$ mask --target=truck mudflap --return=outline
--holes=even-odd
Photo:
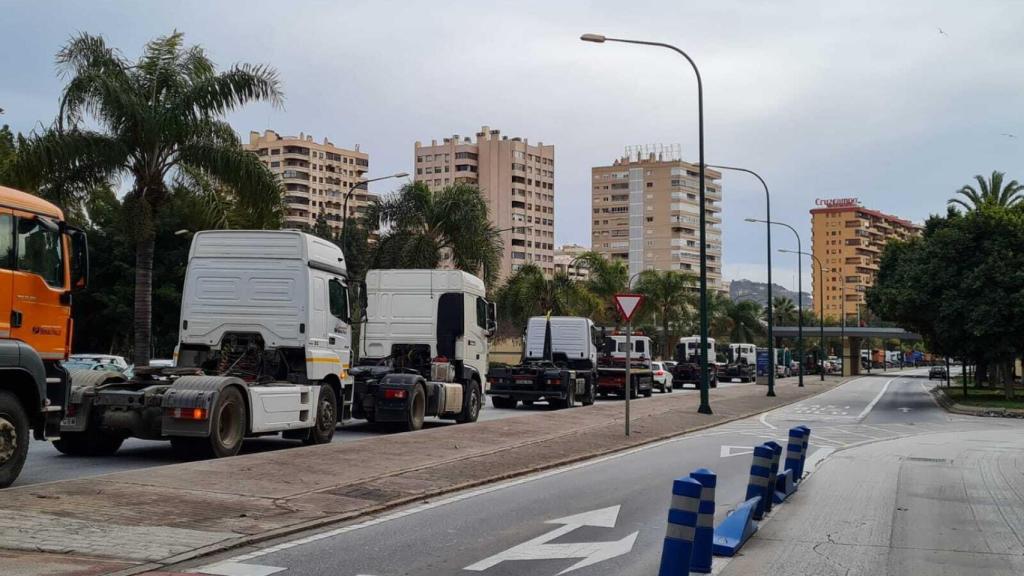
[[[423,387],[424,393],[427,393],[427,382],[417,374],[389,373],[380,378],[375,384],[370,384],[366,394],[362,397],[362,409],[364,414],[371,415],[372,420],[378,422],[406,422],[411,398],[417,385]],[[430,401],[428,400],[426,413],[430,414]]]
[[[93,407],[98,387],[110,383],[122,383],[126,381],[123,374],[113,371],[76,370],[69,373],[70,389],[68,396],[68,401],[63,418],[60,422],[60,432],[83,432],[87,427],[90,413]]]
[[[209,415],[220,393],[229,385],[236,385],[244,389],[246,384],[239,378],[219,376],[183,376],[174,381],[162,396],[161,407],[162,411],[161,428],[163,436],[206,437],[210,435],[210,420]]]

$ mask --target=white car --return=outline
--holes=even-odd
[[[62,366],[68,371],[79,370],[106,370],[118,372],[124,374],[126,378],[131,378],[134,371],[134,367],[128,363],[124,357],[115,355],[103,354],[71,354],[67,361],[62,362]]]
[[[666,366],[667,362],[652,362],[652,369],[654,376],[654,388],[659,389],[662,393],[671,392],[673,391],[673,377],[670,371],[670,367]]]

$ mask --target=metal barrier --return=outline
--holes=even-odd
[[[676,479],[673,483],[672,499],[669,511],[667,529],[663,545],[659,576],[688,576],[689,572],[698,517],[699,506],[703,488],[700,482],[690,477]]]

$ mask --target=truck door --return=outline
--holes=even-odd
[[[14,241],[14,219],[10,210],[0,208],[0,261],[0,311],[0,338],[5,338],[10,336],[11,325],[10,324],[13,299]]]
[[[43,359],[61,360],[65,357],[68,338],[68,320],[70,313],[70,298],[66,286],[67,282],[65,261],[66,253],[61,232],[55,221],[26,213],[14,212],[14,270],[12,274],[12,297],[9,318],[11,337],[25,342],[32,346]]]
[[[328,347],[336,351],[342,359],[344,371],[348,370],[351,357],[350,343],[351,335],[350,328],[351,318],[348,288],[340,278],[334,276],[328,282],[329,317],[327,317]]]
[[[488,306],[487,301],[480,297],[466,294],[466,310],[473,311],[465,315],[464,348],[464,364],[474,367],[482,376],[487,373],[487,322]]]

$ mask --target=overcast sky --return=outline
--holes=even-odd
[[[358,143],[371,157],[371,176],[413,169],[413,143],[456,134],[472,136],[483,125],[556,147],[556,242],[590,244],[590,167],[614,161],[628,144],[679,143],[687,160],[697,161],[696,82],[685,61],[668,50],[619,44],[584,44],[577,39],[584,32],[667,42],[686,50],[700,66],[705,87],[706,161],[747,167],[761,172],[773,190],[773,217],[795,226],[810,246],[810,216],[815,198],[858,197],[865,206],[917,221],[944,210],[945,200],[974,174],[998,169],[1024,181],[1024,2],[974,0],[805,2],[707,1],[375,1],[15,2],[0,0],[0,123],[24,132],[53,121],[61,84],[52,61],[56,51],[76,31],[96,32],[133,59],[147,40],[178,28],[190,43],[202,44],[221,67],[240,62],[271,64],[278,70],[287,96],[283,109],[255,104],[229,117],[243,139],[253,129],[272,128],[283,134],[309,133],[347,148]],[[727,279],[765,279],[764,229],[742,219],[764,216],[763,193],[750,177],[728,174],[723,185],[724,270]],[[776,254],[776,282],[795,288],[795,259]],[[791,234],[781,229],[774,244],[793,248]]]

